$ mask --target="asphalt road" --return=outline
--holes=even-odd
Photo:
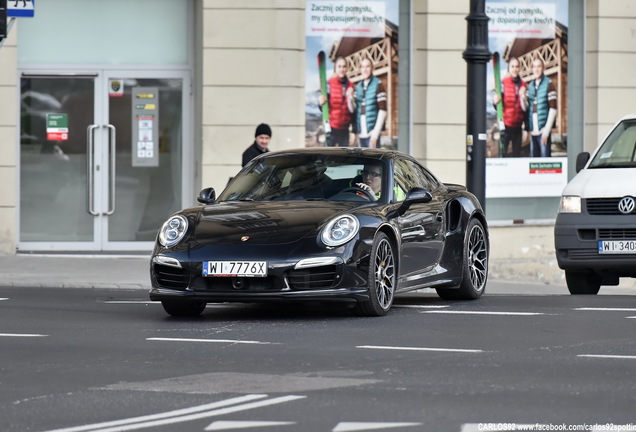
[[[379,431],[463,431],[504,430],[505,424],[538,425],[552,428],[614,425],[636,425],[636,338],[636,295],[573,296],[553,294],[515,295],[501,285],[477,302],[445,302],[433,294],[419,293],[399,298],[390,314],[382,318],[356,318],[345,308],[320,305],[210,305],[199,319],[172,319],[141,290],[0,287],[0,430],[7,432],[52,431],[289,431],[318,432]]]

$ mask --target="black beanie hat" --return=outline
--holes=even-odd
[[[255,133],[255,137],[259,136],[260,135],[267,135],[271,137],[272,136],[272,132],[270,126],[264,123],[262,123],[257,126]]]

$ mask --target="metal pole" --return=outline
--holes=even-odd
[[[468,22],[467,47],[462,56],[467,63],[467,136],[466,140],[467,148],[466,182],[468,190],[476,196],[485,211],[485,168],[486,146],[486,76],[487,64],[492,57],[488,47],[488,23],[489,19],[485,13],[485,0],[470,0],[470,14],[465,18]]]

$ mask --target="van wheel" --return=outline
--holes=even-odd
[[[601,284],[601,278],[593,272],[575,272],[566,270],[565,273],[566,281],[569,292],[573,295],[595,295],[599,292]]]

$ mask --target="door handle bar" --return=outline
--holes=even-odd
[[[100,126],[92,124],[87,127],[87,175],[88,179],[87,192],[87,210],[89,214],[96,216],[98,215],[94,208],[94,131]]]
[[[115,177],[116,169],[115,171],[116,155],[116,128],[112,124],[108,124],[103,126],[109,129],[109,137],[108,148],[110,160],[109,181],[110,185],[109,190],[109,204],[108,211],[103,214],[108,215],[112,215],[115,211]]]

